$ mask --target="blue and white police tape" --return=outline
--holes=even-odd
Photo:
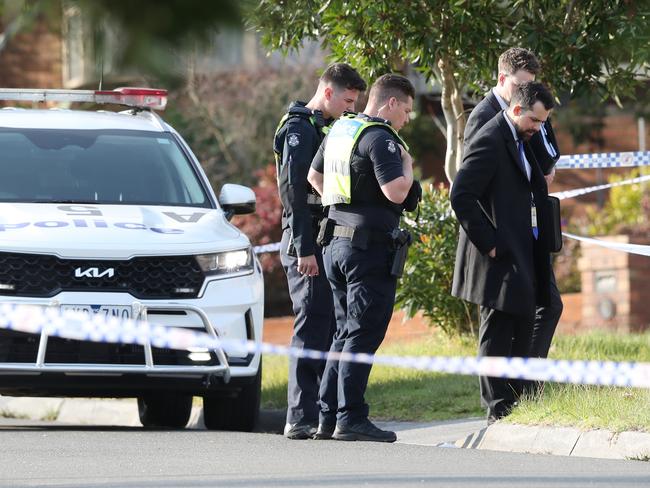
[[[593,168],[605,168],[650,166],[650,151],[636,151],[634,152],[618,152],[585,154],[580,154],[561,156],[556,165],[556,169]]]
[[[276,252],[280,251],[281,243],[279,242],[275,242],[277,243],[273,243],[262,245],[254,246],[254,252],[257,254]]]
[[[62,312],[58,309],[32,306],[5,304],[0,307],[0,327],[16,331],[87,341],[146,345],[150,344],[154,347],[188,350],[196,348],[211,349],[238,350],[321,360],[336,360],[407,368],[431,372],[439,372],[468,375],[475,375],[581,384],[650,388],[650,363],[599,361],[559,360],[493,357],[430,357],[373,355],[346,352],[336,353],[288,347],[253,341],[219,339],[202,332],[129,320],[107,319],[97,315],[90,317],[84,314],[72,312]]]
[[[563,200],[615,187],[645,182],[650,180],[650,175],[645,175],[617,182],[570,190],[559,192],[551,193],[551,195]],[[253,251],[257,254],[278,252],[282,244],[279,242],[256,246]],[[417,222],[405,216],[403,218],[406,223],[412,226],[416,226]],[[574,156],[566,156],[571,158],[581,156],[601,156],[599,155],[578,155]],[[564,234],[568,237],[577,238],[571,234]],[[612,153],[615,154],[625,154],[623,153]]]
[[[646,175],[616,182],[588,187],[552,193],[550,195],[558,198],[562,200],[575,197],[580,196],[594,192],[621,186],[646,182],[646,181],[650,181],[650,175]]]
[[[563,235],[570,238],[589,244],[595,245],[618,251],[646,256],[650,256],[650,245],[644,245],[612,241],[585,237],[565,232]]]

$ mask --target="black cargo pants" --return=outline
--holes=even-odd
[[[291,232],[286,228],[282,237],[280,254],[282,263],[287,279],[295,317],[291,346],[296,348],[328,351],[335,328],[332,296],[332,292],[323,268],[323,262],[321,248],[315,244],[315,253],[319,268],[319,276],[308,277],[299,274],[297,268],[297,257],[287,255],[287,250]],[[289,361],[287,423],[294,424],[299,422],[316,423],[319,415],[318,394],[325,361],[309,359],[299,359],[291,357]]]

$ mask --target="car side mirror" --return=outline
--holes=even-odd
[[[218,199],[219,203],[223,210],[228,221],[235,215],[249,214],[255,212],[256,206],[256,196],[252,189],[245,186],[234,184],[224,184],[220,192]]]

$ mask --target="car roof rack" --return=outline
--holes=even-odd
[[[11,101],[38,102],[89,102],[99,104],[112,104],[123,105],[144,110],[164,110],[167,103],[167,90],[135,87],[122,87],[114,90],[70,90],[48,89],[16,89],[0,88],[0,100]]]

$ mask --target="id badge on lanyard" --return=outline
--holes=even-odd
[[[535,239],[538,239],[539,232],[537,218],[537,212],[535,203],[534,199],[531,194],[531,224],[533,235]]]

